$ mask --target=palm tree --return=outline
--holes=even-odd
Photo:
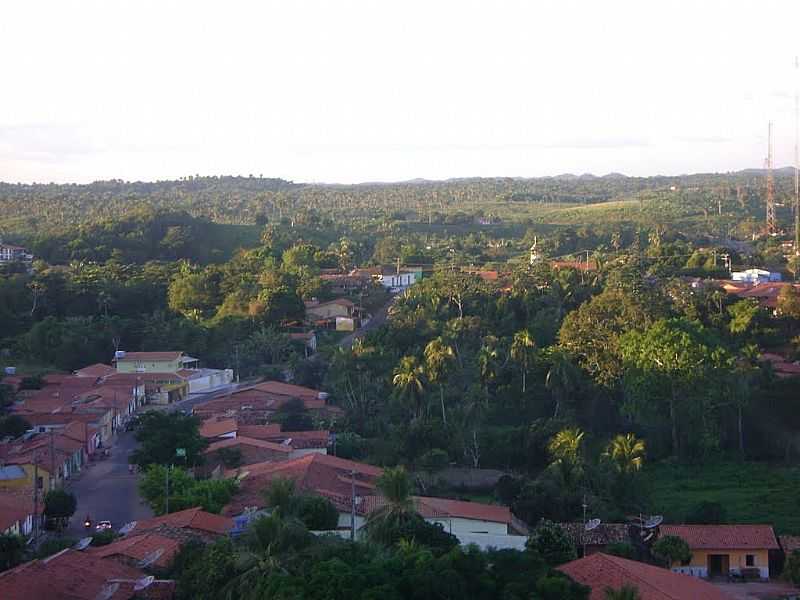
[[[477,359],[481,378],[487,390],[490,382],[496,378],[497,372],[497,362],[499,355],[496,346],[497,338],[491,335],[484,338],[483,344],[479,350]]]
[[[637,587],[625,584],[620,589],[616,590],[609,587],[605,589],[605,600],[641,600],[641,596]]]
[[[605,457],[611,460],[618,472],[622,474],[627,474],[636,472],[640,470],[644,463],[646,448],[645,442],[637,437],[632,433],[616,435],[609,443],[603,455]]]
[[[411,479],[403,466],[385,469],[383,473],[375,482],[375,486],[383,501],[381,506],[369,513],[365,526],[365,530],[369,538],[374,541],[383,542],[391,539],[391,533],[416,514],[412,493]]]
[[[549,352],[549,357],[551,361],[551,366],[547,373],[545,381],[545,385],[555,400],[555,404],[553,418],[558,418],[561,406],[568,401],[571,393],[576,386],[576,382],[579,376],[579,371],[566,352],[558,349],[554,349]]]
[[[555,463],[568,463],[574,465],[581,463],[581,446],[585,434],[578,428],[566,428],[557,433],[548,444],[548,449]]]
[[[519,363],[522,373],[522,393],[526,393],[526,378],[532,356],[532,352],[535,346],[535,341],[528,330],[521,330],[514,334],[510,352],[511,358]]]
[[[440,398],[443,424],[446,426],[447,422],[444,398],[444,390],[447,373],[455,355],[453,349],[442,341],[442,337],[438,337],[427,344],[424,351],[426,365],[425,370],[430,382],[439,384]]]
[[[405,356],[401,358],[400,363],[394,371],[392,382],[402,396],[410,400],[415,413],[415,418],[418,419],[422,417],[422,395],[424,390],[423,381],[423,368],[419,365],[416,357],[412,356]]]

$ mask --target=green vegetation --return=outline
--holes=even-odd
[[[237,488],[235,480],[197,480],[183,468],[151,464],[139,482],[139,488],[142,498],[148,503],[155,514],[160,515],[199,506],[207,512],[218,513],[229,503]]]
[[[681,522],[696,509],[700,502],[716,502],[724,507],[727,522],[740,523],[772,523],[778,532],[800,534],[800,516],[797,510],[796,502],[800,481],[800,468],[775,464],[770,465],[759,462],[713,462],[702,465],[654,464],[647,468],[647,482],[651,489],[650,513],[664,514],[670,522]]]

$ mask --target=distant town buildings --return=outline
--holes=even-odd
[[[4,243],[0,243],[0,264],[23,263],[30,264],[33,260],[34,256],[23,247]]]

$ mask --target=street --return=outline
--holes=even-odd
[[[110,457],[96,462],[82,471],[79,478],[70,482],[68,489],[77,496],[77,509],[67,530],[68,534],[77,537],[84,537],[86,533],[83,523],[88,513],[94,525],[101,520],[110,520],[115,530],[119,528],[129,521],[151,517],[152,513],[147,505],[140,503],[138,491],[138,476],[128,472],[128,456],[137,446],[132,432],[119,432]]]
[[[355,340],[361,338],[368,332],[382,325],[387,319],[389,310],[395,301],[396,296],[392,296],[386,304],[379,309],[365,326],[348,335],[340,340],[339,346],[344,349],[350,349]]]
[[[151,511],[146,504],[141,503],[138,491],[138,476],[129,472],[128,467],[130,454],[138,447],[133,432],[120,431],[117,435],[109,458],[99,460],[84,468],[79,477],[68,484],[68,489],[77,497],[77,508],[66,534],[82,538],[87,534],[83,524],[88,514],[94,524],[101,520],[110,520],[114,529],[117,530],[128,522],[153,516]],[[231,384],[208,393],[193,395],[185,400],[165,407],[150,405],[145,409],[174,411],[183,410],[190,411],[196,405],[227,394],[236,389],[238,384]]]

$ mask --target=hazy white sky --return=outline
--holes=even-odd
[[[174,178],[191,174],[260,174],[302,181],[346,182],[470,176],[524,176],[617,171],[633,175],[732,170],[763,165],[768,119],[775,120],[777,164],[793,161],[795,69],[792,62],[800,50],[800,0],[483,1],[453,0],[276,1],[186,0],[1,0],[0,5],[0,181],[76,181]]]

